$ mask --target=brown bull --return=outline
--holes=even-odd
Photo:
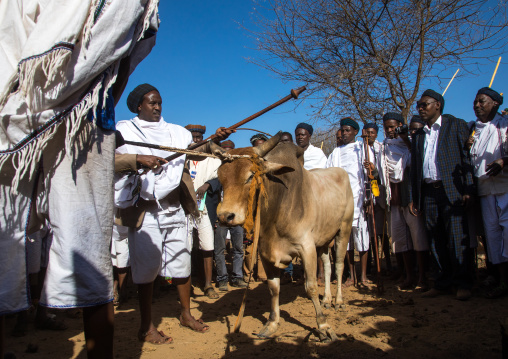
[[[308,171],[303,168],[303,150],[292,144],[279,143],[280,136],[276,135],[259,147],[239,148],[228,153],[238,155],[258,155],[262,160],[263,183],[267,192],[266,207],[261,198],[261,224],[258,248],[268,279],[268,284],[271,295],[271,312],[268,320],[258,335],[262,337],[269,337],[277,331],[280,317],[279,309],[280,269],[286,268],[293,258],[299,256],[302,260],[306,277],[305,289],[315,307],[320,340],[337,339],[336,335],[327,323],[319,302],[316,272],[318,254],[323,259],[325,271],[325,293],[322,305],[329,308],[332,301],[330,285],[331,266],[328,252],[330,243],[335,239],[336,259],[337,289],[335,303],[336,310],[343,302],[341,287],[345,256],[353,219],[353,196],[347,173],[341,168],[317,169]],[[246,158],[238,158],[231,161],[224,161],[217,173],[224,190],[223,202],[218,206],[218,217],[221,223],[229,226],[244,225],[246,219],[250,182],[253,176],[251,159]],[[214,152],[223,152],[221,148],[215,145]]]

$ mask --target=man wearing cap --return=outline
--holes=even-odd
[[[227,270],[225,258],[226,242],[227,233],[230,232],[231,239],[232,261],[232,272],[231,285],[235,287],[244,288],[248,285],[243,279],[242,266],[244,260],[243,237],[243,228],[240,226],[228,227],[224,226],[219,223],[215,233],[215,248],[214,250],[217,274],[216,282],[219,290],[225,292],[229,290],[228,286],[229,276]],[[220,144],[227,152],[235,148],[235,144],[231,141],[225,141]],[[218,180],[218,187],[216,191],[220,200],[222,193],[222,187]],[[216,216],[216,206],[215,207],[215,218]]]
[[[309,124],[305,123],[301,123],[296,126],[295,132],[296,144],[304,150],[304,169],[310,170],[316,168],[325,168],[327,159],[322,150],[314,146],[310,143],[310,139],[313,133],[313,127]]]
[[[354,201],[355,205],[353,225],[350,240],[348,246],[348,257],[350,272],[353,277],[348,279],[345,283],[345,287],[354,284],[355,273],[354,262],[354,248],[360,253],[361,272],[360,283],[364,286],[372,282],[366,276],[369,245],[369,239],[367,222],[364,211],[365,193],[365,181],[367,180],[364,169],[364,165],[365,157],[362,143],[354,139],[360,128],[357,122],[350,118],[345,118],[340,121],[340,128],[342,133],[343,145],[334,149],[327,160],[326,167],[341,167],[348,173],[354,197]],[[370,158],[374,158],[373,150],[370,150]]]
[[[402,269],[401,263],[405,267],[406,277],[400,287],[402,289],[411,289],[417,284],[420,290],[426,290],[425,270],[426,254],[429,249],[428,238],[423,218],[420,213],[413,210],[411,192],[410,159],[410,142],[408,138],[408,132],[397,133],[397,129],[403,125],[404,119],[400,113],[388,112],[383,117],[383,123],[385,134],[383,157],[385,166],[384,176],[385,175],[387,202],[390,206],[390,231],[392,239],[393,250],[397,257],[398,269]],[[419,279],[415,280],[413,265],[413,250],[416,251],[419,271]]]
[[[457,287],[456,300],[466,300],[471,297],[472,279],[472,260],[465,211],[471,200],[471,196],[474,192],[471,167],[465,146],[469,131],[466,122],[449,115],[443,115],[444,99],[439,93],[429,89],[424,92],[416,106],[421,118],[426,124],[422,130],[418,130],[413,137],[411,155],[411,168],[413,207],[424,212],[426,225],[431,239],[431,249],[439,264],[440,274],[431,290],[425,293],[424,296],[431,297],[446,293],[453,287]]]
[[[374,212],[374,216],[376,227],[376,235],[382,239],[380,245],[383,245],[383,250],[385,258],[387,272],[391,272],[392,268],[390,256],[390,249],[388,237],[388,232],[385,225],[386,219],[385,213],[386,207],[386,195],[383,160],[383,144],[376,140],[377,139],[379,128],[375,122],[365,123],[363,128],[366,133],[368,143],[375,157],[369,159],[372,164],[366,165],[377,170],[377,177],[380,195],[375,197]],[[370,239],[373,241],[374,232],[372,229],[372,222],[368,220],[369,232],[372,238]]]
[[[198,206],[199,212],[197,216],[190,214],[187,215],[189,240],[192,241],[194,229],[198,230],[199,246],[203,256],[205,280],[203,290],[205,295],[211,299],[216,299],[219,297],[212,285],[213,254],[214,246],[214,230],[209,218],[207,209],[203,202],[203,206]],[[198,201],[206,200],[205,195],[211,187],[209,182],[217,177],[217,171],[222,162],[219,159],[208,157],[202,161],[188,160],[187,163],[196,193]],[[194,144],[203,141],[203,136],[206,131],[206,126],[190,124],[184,127],[191,132]]]
[[[145,341],[157,344],[167,344],[172,342],[172,338],[157,330],[152,321],[151,310],[153,283],[157,275],[170,278],[177,287],[181,305],[180,324],[198,332],[206,332],[210,328],[200,320],[196,320],[190,313],[190,255],[191,245],[187,238],[186,217],[180,201],[180,187],[186,156],[182,156],[167,163],[156,164],[150,171],[134,175],[117,175],[115,186],[115,205],[121,209],[118,222],[129,227],[128,238],[133,282],[138,285],[141,321],[138,337],[139,341]],[[192,134],[183,127],[165,122],[161,115],[162,99],[158,90],[149,84],[143,84],[136,87],[127,97],[127,107],[138,115],[131,120],[118,122],[117,127],[125,140],[148,143],[180,148],[187,148],[192,142]],[[117,154],[132,153],[165,157],[171,154],[165,151],[125,144],[115,150]],[[218,137],[226,137],[231,131],[219,128],[216,133]],[[210,151],[207,145],[203,150]]]
[[[508,156],[507,139],[508,119],[498,113],[499,108],[503,103],[503,96],[488,87],[479,89],[474,101],[474,109],[477,120],[474,126],[473,142],[470,151],[475,176],[478,180],[478,195],[481,201],[481,206],[487,243],[488,256],[490,260],[498,270],[500,275],[500,282],[498,286],[487,293],[487,298],[498,298],[508,294]]]

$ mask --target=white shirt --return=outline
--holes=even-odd
[[[438,139],[442,121],[441,115],[433,125],[430,129],[427,124],[423,129],[426,133],[424,147],[424,152],[423,175],[424,179],[427,183],[439,181],[441,180],[440,174],[437,165],[437,155]]]
[[[316,168],[326,168],[327,159],[325,155],[321,149],[316,147],[311,144],[307,148],[304,153],[304,169],[309,170]]]

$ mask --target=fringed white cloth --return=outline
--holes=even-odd
[[[151,29],[154,33],[158,28],[157,0],[90,0],[68,1],[19,0],[0,2],[0,98],[0,170],[9,168],[7,175],[13,178],[11,191],[16,192],[22,178],[31,179],[36,171],[42,152],[48,145],[59,127],[64,125],[66,133],[65,143],[50,143],[66,151],[66,155],[72,155],[76,136],[83,128],[89,112],[98,106],[100,95],[106,100],[105,94],[115,82],[121,59],[130,55],[130,72],[134,71],[138,63],[148,54],[155,43],[155,36],[148,39],[144,35]],[[9,161],[13,166],[5,166]]]

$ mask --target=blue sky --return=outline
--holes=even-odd
[[[254,4],[249,0],[217,0],[213,1],[195,0],[178,1],[162,0],[159,5],[159,14],[161,22],[156,45],[148,57],[142,62],[131,76],[125,91],[116,108],[116,120],[131,119],[134,115],[127,110],[126,99],[129,92],[140,83],[150,83],[159,89],[163,100],[162,115],[166,121],[184,126],[188,124],[201,124],[207,127],[206,137],[213,133],[217,127],[232,125],[289,94],[291,89],[304,85],[299,83],[284,83],[268,71],[248,62],[245,58],[261,56],[255,49],[255,44],[240,24],[252,29],[251,16]],[[476,76],[471,75],[455,79],[445,95],[445,112],[467,120],[474,120],[472,103],[478,89],[489,84],[497,60],[496,56],[491,63],[487,63]],[[299,122],[309,122],[318,127],[310,118],[311,110],[304,101],[297,107],[290,101],[244,126],[273,134],[280,130],[292,132]],[[507,95],[508,57],[507,51],[499,68],[492,88]],[[250,146],[249,139],[256,132],[248,131],[239,131],[230,137],[238,147]],[[442,93],[448,81],[443,79],[441,86],[436,83],[424,84],[423,89],[430,87]],[[445,75],[450,78],[457,69],[451,67]],[[508,99],[502,107],[508,107]]]

